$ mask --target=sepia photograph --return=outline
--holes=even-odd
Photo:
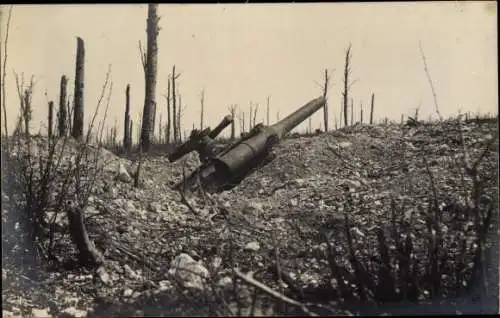
[[[497,1],[481,1],[348,2],[64,4],[0,4],[0,90],[2,256],[2,317],[19,317],[314,316],[448,315],[499,314],[499,174]]]

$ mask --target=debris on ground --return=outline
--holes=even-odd
[[[117,156],[103,149],[98,161],[106,164],[94,186],[85,215],[85,222],[91,239],[103,254],[107,262],[96,270],[76,269],[40,270],[39,261],[23,254],[22,232],[16,224],[7,222],[7,211],[16,199],[6,195],[2,184],[2,238],[4,246],[2,276],[2,312],[5,317],[28,315],[35,317],[62,316],[69,317],[131,315],[169,315],[183,313],[195,315],[227,314],[240,300],[235,299],[224,308],[207,306],[206,291],[221,288],[234,299],[236,280],[232,272],[234,268],[253,275],[274,290],[301,290],[305,298],[306,291],[320,288],[330,271],[326,244],[320,233],[326,233],[338,255],[347,255],[345,214],[349,219],[351,236],[364,249],[376,248],[375,228],[389,229],[391,222],[391,204],[398,206],[409,224],[418,231],[425,230],[426,211],[432,204],[432,191],[436,192],[444,216],[448,208],[455,207],[456,217],[469,203],[467,197],[472,192],[471,181],[457,167],[464,157],[460,128],[470,161],[479,158],[489,140],[498,135],[496,123],[469,123],[459,126],[453,120],[439,123],[424,123],[408,127],[392,124],[372,126],[358,125],[316,136],[285,139],[275,150],[277,159],[255,171],[233,189],[204,197],[188,197],[190,209],[171,187],[182,179],[183,169],[190,172],[198,166],[199,160],[193,153],[171,165],[166,155],[144,156],[141,171],[144,184],[134,188],[130,171],[136,162],[131,158]],[[498,139],[478,169],[482,178],[485,202],[493,202],[498,210]],[[75,252],[68,235],[62,234],[53,247],[61,258]],[[281,271],[289,273],[290,281],[280,283],[267,268],[275,262],[278,253]],[[329,314],[357,313],[356,308],[343,309],[331,302]],[[255,288],[240,284],[236,293],[251,298]],[[260,296],[259,304],[261,312],[267,313],[268,304]],[[61,215],[57,222],[64,228],[67,220]],[[415,241],[416,254],[424,242]],[[452,231],[453,226],[450,222],[443,231]],[[465,310],[457,304],[453,312]],[[491,287],[498,294],[498,284]],[[67,165],[75,155],[70,153]],[[223,297],[213,292],[210,297]],[[431,184],[429,170],[434,178]]]

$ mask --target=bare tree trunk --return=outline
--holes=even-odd
[[[128,141],[129,145],[129,149],[132,149],[132,145],[133,145],[132,141],[133,127],[133,120],[130,120],[129,133],[129,139]]]
[[[279,109],[276,114],[276,121],[278,122],[280,120],[280,116]]]
[[[151,136],[153,120],[153,108],[156,104],[155,100],[156,88],[157,62],[158,47],[157,46],[157,38],[159,30],[158,26],[159,18],[157,15],[158,4],[148,4],[147,33],[147,47],[146,58],[143,63],[145,74],[145,96],[142,119],[142,124],[140,145],[143,151],[147,152],[150,150]]]
[[[343,110],[344,109],[343,104],[343,100],[340,106],[339,122],[339,128],[343,127],[342,126]]]
[[[200,130],[203,130],[204,113],[204,89],[202,89],[201,96],[201,105],[200,122]]]
[[[48,112],[49,110],[48,117],[48,137],[49,139],[52,138],[53,134],[52,127],[53,129],[53,105],[54,105],[53,101],[50,101],[48,105]]]
[[[338,121],[336,116],[334,112],[334,127],[336,131],[338,128]]]
[[[253,124],[252,128],[256,126],[256,119],[258,108],[259,105],[257,104],[255,104],[255,107],[253,115]]]
[[[312,119],[310,116],[308,119],[308,128],[307,133],[310,134],[312,133]]]
[[[167,144],[168,146],[169,142],[168,134],[167,123],[164,128],[165,128],[164,131],[164,139],[166,144]]]
[[[163,140],[162,136],[163,138],[162,121],[162,115],[160,112],[159,125],[159,134],[158,136],[160,145],[161,144]]]
[[[174,142],[175,144],[178,140],[178,133],[177,112],[176,104],[177,100],[176,95],[176,87],[175,82],[178,75],[175,74],[175,65],[173,66],[172,75],[172,101],[173,121],[173,136]]]
[[[181,129],[181,125],[182,107],[182,98],[180,94],[179,95],[179,100],[177,118],[177,135],[180,143],[182,140]]]
[[[374,107],[374,93],[372,93],[371,99],[371,103],[370,120],[370,125],[374,124],[373,123]]]
[[[419,108],[418,106],[415,110],[415,114],[414,117],[415,121],[418,121],[419,112]]]
[[[353,109],[353,105],[354,103],[352,97],[351,100],[351,110],[350,108],[351,116],[351,127],[353,124],[354,116],[353,116],[354,114]]]
[[[67,118],[68,128],[68,132],[72,132],[72,116],[73,114],[70,102],[70,97],[67,102]]]
[[[231,140],[234,140],[235,138],[235,122],[236,110],[236,106],[235,104],[231,104],[229,108],[230,114],[232,118],[231,129]]]
[[[267,100],[267,104],[266,115],[267,119],[266,117],[267,126],[271,125],[270,124],[270,104],[269,102],[270,98],[268,95]]]
[[[117,144],[117,129],[118,123],[117,125],[117,120],[115,117],[114,127],[113,125],[112,134],[113,146],[114,148]]]
[[[238,114],[238,118],[239,124],[240,136],[244,131],[244,111],[240,111],[242,110],[240,109]]]
[[[251,100],[250,102],[249,119],[249,130],[248,128],[249,132],[254,126],[253,122],[252,124],[253,107]]]
[[[155,132],[156,122],[156,118],[157,112],[156,101],[152,106],[152,111],[153,115],[152,118],[152,122],[151,133],[152,133],[151,137],[151,141],[154,143],[156,140]]]
[[[1,91],[1,104],[3,111],[3,117],[0,121],[3,121],[4,125],[4,132],[6,139],[8,136],[7,118],[6,95],[6,84],[5,86],[6,78],[6,70],[8,51],[7,53],[9,33],[11,23],[11,19],[13,6],[11,5],[9,9],[8,15],[6,23],[4,39],[3,46],[3,57],[1,53],[2,51],[0,48],[0,68],[2,76],[0,85]],[[0,11],[0,21],[4,21],[2,19],[3,11],[3,7]]]
[[[58,135],[61,137],[66,136],[67,132],[67,111],[66,107],[67,87],[67,81],[66,76],[62,75],[64,76],[61,77],[60,86],[59,110],[57,115],[58,119]]]
[[[324,113],[324,126],[325,132],[328,132],[328,106],[326,101],[329,82],[328,70],[326,68],[325,70],[325,79],[324,86],[323,97],[325,98]]]
[[[131,145],[131,141],[130,143],[131,137],[131,131],[129,130],[130,126],[130,120],[131,122],[130,115],[130,85],[129,83],[126,87],[126,98],[124,126],[124,136],[123,145],[126,151],[130,151]]]
[[[107,144],[111,146],[112,148],[113,144],[113,127],[108,127],[108,140]]]
[[[170,144],[171,140],[170,138],[171,136],[172,123],[171,118],[171,103],[170,105],[171,99],[171,90],[170,92],[171,83],[170,76],[168,77],[167,94],[167,119],[166,136],[166,140],[167,144]]]
[[[23,115],[25,126],[25,132],[26,136],[30,136],[30,133],[29,124],[32,117],[31,100],[32,93],[30,88],[24,91],[24,105],[23,109],[24,111]]]
[[[360,108],[360,123],[363,124],[363,108],[362,103],[361,101]]]
[[[137,133],[137,138],[139,142],[138,141],[139,145],[139,149],[141,147],[140,142],[141,144],[141,135],[142,119],[142,113],[141,113],[138,119],[138,124],[137,128],[138,126]]]
[[[72,135],[74,139],[81,140],[83,133],[84,106],[84,70],[85,54],[84,41],[79,37],[77,37],[76,69],[75,76],[74,95],[73,124],[73,128]]]
[[[349,45],[348,49],[347,49],[345,58],[344,79],[344,90],[342,94],[343,98],[343,102],[344,122],[344,126],[348,126],[348,102],[349,80],[350,70],[349,66],[350,62],[350,55],[351,45]]]
[[[243,110],[242,115],[242,120],[243,128],[243,132],[246,132],[245,117],[245,113]]]

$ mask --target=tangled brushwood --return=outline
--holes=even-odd
[[[483,186],[489,172],[479,167],[491,149],[497,138],[489,138],[482,152],[474,162],[470,163],[465,147],[461,162],[457,164],[462,182],[462,201],[444,198],[452,193],[438,193],[437,184],[429,163],[424,154],[422,161],[428,177],[429,192],[428,197],[423,199],[418,206],[408,206],[404,201],[404,196],[390,198],[390,222],[385,226],[374,226],[368,229],[366,235],[359,230],[361,226],[350,219],[350,210],[359,207],[362,197],[347,190],[344,211],[344,234],[347,249],[333,248],[329,239],[324,235],[325,241],[328,245],[327,256],[333,282],[336,287],[332,290],[344,299],[355,298],[379,302],[407,300],[416,301],[442,297],[458,297],[473,286],[484,273],[484,263],[488,234],[493,227],[493,215],[498,206],[494,199],[494,192],[487,193]],[[347,265],[338,265],[347,261]],[[340,257],[344,262],[337,262]],[[334,242],[337,247],[340,242]]]
[[[97,177],[100,173],[104,166],[99,153],[93,147],[86,143],[75,142],[71,137],[51,138],[36,136],[27,137],[19,135],[8,140],[9,150],[3,149],[2,157],[4,158],[6,180],[3,180],[10,190],[9,222],[18,224],[31,241],[24,246],[31,251],[36,258],[46,264],[56,262],[68,262],[71,258],[62,259],[70,255],[75,255],[82,265],[98,264],[102,262],[102,257],[89,240],[85,227],[83,213],[86,207]],[[75,247],[60,245],[62,238],[69,235]],[[77,251],[72,251],[76,247]]]
[[[363,301],[370,300],[377,302],[391,302],[404,300],[417,301],[442,297],[458,297],[478,281],[474,273],[481,270],[481,260],[483,260],[487,234],[491,226],[493,207],[491,200],[485,197],[485,202],[474,206],[448,207],[446,211],[442,207],[430,205],[426,210],[419,206],[416,211],[409,208],[398,207],[396,201],[391,199],[391,226],[387,228],[378,226],[368,229],[369,235],[363,234],[350,220],[348,213],[344,214],[345,222],[345,234],[347,250],[334,249],[330,241],[325,237],[328,246],[327,256],[333,278],[334,292],[344,299],[358,298]],[[343,258],[348,261],[348,265],[339,265],[338,258]]]

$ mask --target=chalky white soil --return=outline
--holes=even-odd
[[[273,289],[296,299],[289,286],[279,286],[269,267],[276,259],[276,245],[281,267],[290,274],[296,287],[302,288],[307,302],[320,301],[322,296],[314,292],[331,275],[324,251],[326,247],[320,231],[329,237],[337,252],[346,255],[344,214],[348,215],[356,239],[370,246],[375,226],[388,227],[391,220],[391,197],[396,204],[401,218],[407,217],[418,231],[424,213],[431,202],[432,188],[424,157],[433,176],[439,203],[464,202],[465,193],[471,190],[471,180],[463,179],[457,165],[463,153],[458,124],[451,122],[427,123],[414,128],[406,127],[404,133],[399,125],[371,126],[359,125],[317,136],[286,139],[274,150],[278,158],[250,175],[232,190],[217,194],[187,198],[192,210],[182,203],[180,195],[170,188],[182,178],[183,165],[188,172],[199,164],[195,153],[171,165],[163,155],[146,156],[143,163],[140,188],[135,188],[126,175],[135,172],[136,160],[118,157],[108,151],[102,152],[107,168],[100,174],[85,214],[90,237],[108,261],[98,270],[68,269],[40,270],[29,257],[23,257],[22,234],[13,223],[6,220],[7,210],[16,197],[10,197],[2,183],[2,288],[2,308],[4,317],[30,314],[39,317],[63,315],[101,317],[136,315],[205,315],[225,314],[238,306],[231,296],[237,293],[249,299],[254,290],[240,282],[233,284],[231,270],[236,267]],[[377,306],[365,304],[340,304],[333,301],[321,300],[330,309],[310,308],[319,314],[389,314],[498,313],[498,254],[488,256],[488,297],[481,296],[482,287],[475,288],[472,294],[420,305],[405,303]],[[498,135],[497,123],[472,123],[462,124],[464,140],[472,162],[480,156],[486,143]],[[485,195],[493,201],[498,212],[498,139],[478,168],[485,185]],[[269,298],[259,293],[256,315],[281,314]],[[67,235],[61,235],[56,247],[58,255],[69,257],[73,251]],[[179,262],[214,283],[208,287],[199,276],[176,273],[173,266]],[[225,307],[221,299],[227,299]]]

